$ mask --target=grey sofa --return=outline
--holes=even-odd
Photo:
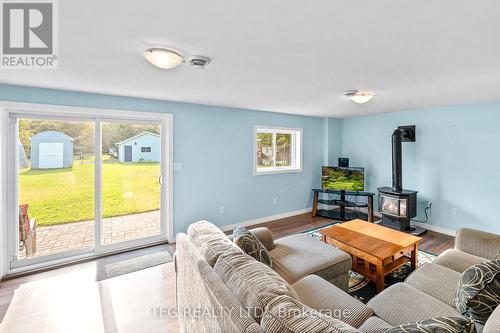
[[[338,268],[333,264],[329,265],[327,256],[316,262],[324,261],[323,265],[304,264],[305,260],[314,261],[316,249],[325,250],[323,243],[308,236],[297,235],[285,240],[274,240],[269,230],[261,228],[253,232],[269,250],[276,266],[275,271],[287,281],[293,291],[292,296],[306,307],[323,311],[327,309],[330,316],[338,320],[339,332],[381,332],[398,325],[441,316],[461,316],[453,306],[453,299],[460,274],[469,266],[495,257],[500,247],[500,236],[469,229],[460,229],[457,235],[455,249],[446,251],[436,259],[434,263],[425,264],[411,274],[405,282],[392,285],[365,305],[345,292],[343,277],[344,265],[351,264],[349,259],[338,250],[331,256]],[[183,332],[268,332],[273,331],[261,325],[258,319],[250,313],[247,306],[243,306],[240,293],[224,282],[226,277],[220,275],[214,268],[217,256],[228,258],[239,251],[225,235],[206,221],[191,225],[188,234],[178,234],[177,239],[177,251],[175,256],[179,321]],[[484,327],[477,325],[478,331],[486,333],[500,333],[500,308],[496,308]],[[205,316],[192,316],[192,309],[227,309]],[[191,231],[201,225],[207,228],[203,231],[211,236],[198,237]],[[253,278],[261,273],[254,271],[248,279]],[[266,274],[267,266],[262,264],[262,274]],[[298,257],[297,263],[289,258]],[[296,251],[303,251],[299,256]],[[340,288],[331,283],[339,284]]]

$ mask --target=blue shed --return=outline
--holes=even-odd
[[[56,131],[44,131],[46,132],[41,132],[31,137],[31,169],[45,169],[68,168],[72,167],[73,163],[73,143],[74,139],[64,133]]]
[[[122,163],[154,162],[159,162],[161,157],[160,150],[160,135],[149,132],[144,132],[117,143],[116,144],[118,151],[118,161]]]

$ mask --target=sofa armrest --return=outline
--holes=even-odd
[[[500,235],[495,234],[468,228],[460,228],[457,232],[455,243],[455,248],[461,251],[477,256],[491,260],[500,254]]]
[[[263,244],[265,248],[269,251],[273,250],[275,248],[273,236],[271,232],[268,228],[264,227],[260,227],[258,228],[250,229],[249,231]]]

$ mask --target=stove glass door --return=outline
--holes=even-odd
[[[397,217],[406,217],[407,211],[407,198],[401,198],[385,195],[380,195],[380,211],[381,213]]]

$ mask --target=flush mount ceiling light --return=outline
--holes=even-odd
[[[371,91],[348,90],[343,93],[344,96],[359,104],[362,104],[367,102],[371,100],[375,95],[375,93]]]
[[[165,48],[150,48],[144,52],[144,58],[153,65],[159,68],[164,69],[171,69],[176,67],[183,63],[185,60],[183,56],[177,52],[171,49]]]

